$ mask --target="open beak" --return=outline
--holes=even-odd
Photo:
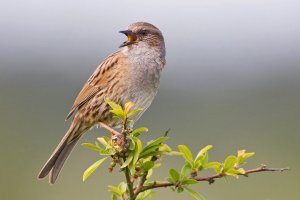
[[[126,31],[118,31],[121,33],[125,34],[127,37],[127,41],[126,41],[119,46],[122,47],[130,45],[136,43],[138,40],[137,36],[136,35],[136,34],[129,30],[124,30]]]

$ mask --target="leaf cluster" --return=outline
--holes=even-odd
[[[99,153],[101,158],[88,167],[83,174],[83,181],[86,181],[106,160],[110,160],[109,171],[112,172],[115,167],[119,167],[119,171],[124,172],[126,179],[126,183],[122,182],[117,186],[109,186],[109,190],[112,194],[112,199],[115,200],[119,199],[124,200],[140,200],[149,199],[155,194],[153,189],[157,183],[165,184],[173,190],[179,193],[185,191],[195,199],[200,200],[205,199],[202,195],[190,188],[190,186],[198,183],[198,175],[204,170],[213,169],[215,174],[222,177],[231,176],[237,178],[241,175],[245,174],[245,170],[242,167],[248,158],[254,155],[254,153],[248,153],[244,150],[238,151],[236,156],[232,155],[228,156],[223,162],[210,162],[208,158],[208,152],[212,147],[212,145],[208,145],[203,148],[194,156],[188,147],[184,145],[178,145],[178,151],[174,151],[165,143],[168,138],[167,136],[160,137],[143,144],[139,137],[143,133],[149,132],[146,127],[142,127],[134,129],[128,128],[132,122],[131,118],[138,114],[143,109],[135,108],[133,103],[129,102],[122,106],[106,99],[111,108],[110,112],[114,114],[114,117],[119,119],[122,123],[121,138],[103,136],[98,138],[94,143],[85,143],[81,145]],[[169,177],[164,180],[149,181],[154,169],[160,166],[161,158],[167,155],[176,155],[184,158],[185,162],[180,171],[173,168],[169,169]],[[115,140],[122,140],[126,145],[120,145],[120,141]]]

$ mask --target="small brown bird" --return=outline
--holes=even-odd
[[[128,30],[120,31],[129,38],[121,45],[119,50],[109,56],[99,65],[91,76],[87,81],[78,95],[67,117],[68,120],[74,114],[74,118],[70,127],[40,172],[37,178],[41,179],[45,177],[49,174],[49,183],[54,184],[65,161],[80,138],[85,132],[101,122],[111,127],[114,127],[121,124],[110,114],[110,108],[104,100],[106,97],[115,102],[122,105],[130,101],[134,103],[134,108],[143,108],[144,112],[151,104],[158,90],[160,77],[160,74],[165,64],[165,48],[164,39],[161,31],[150,23],[142,22],[137,22],[128,26]],[[142,113],[134,119],[136,121]]]

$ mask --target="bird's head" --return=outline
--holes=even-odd
[[[127,41],[123,42],[120,47],[137,45],[141,43],[145,43],[149,45],[151,47],[164,47],[164,39],[162,34],[160,30],[152,24],[144,22],[137,22],[129,25],[127,30],[121,31],[119,32],[125,34],[127,37]]]

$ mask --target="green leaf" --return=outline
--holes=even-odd
[[[104,150],[100,150],[99,153],[101,155],[106,156],[110,156],[115,154],[116,152],[116,150],[112,148],[108,148]]]
[[[245,174],[246,173],[244,169],[242,168],[240,168],[236,170],[240,173],[238,174]]]
[[[121,168],[124,168],[130,164],[133,159],[134,152],[130,152],[130,153],[126,160],[122,165]]]
[[[188,179],[183,181],[182,180],[182,184],[186,184],[187,185],[192,184],[196,184],[199,182],[193,179]]]
[[[141,168],[143,171],[147,171],[154,167],[154,162],[152,161],[146,161],[146,162],[142,164]]]
[[[206,164],[205,164],[204,168],[212,168],[218,173],[220,173],[221,172],[220,167],[221,167],[221,163],[217,162],[210,162]]]
[[[161,163],[158,163],[154,164],[153,168],[157,168],[161,166]]]
[[[118,189],[121,191],[122,195],[125,194],[127,188],[127,184],[123,182],[122,182],[118,185]]]
[[[237,164],[238,162],[238,166],[244,165],[246,163],[245,160],[249,158],[250,157],[251,157],[255,154],[254,152],[246,153],[246,150],[239,150],[238,152],[238,156],[237,160],[238,158]]]
[[[206,153],[203,157],[202,161],[201,159],[201,164],[204,165],[206,165],[208,161],[208,153]]]
[[[118,196],[122,196],[123,195],[119,188],[114,186],[107,186],[111,189],[108,191]]]
[[[160,151],[168,153],[172,151],[172,149],[166,144],[162,144],[159,149]]]
[[[141,108],[137,108],[139,109],[135,109],[127,114],[127,116],[128,118],[142,111],[144,109]]]
[[[230,169],[233,168],[235,163],[237,163],[237,158],[235,156],[231,155],[229,156],[225,159],[224,165],[224,169],[223,167],[224,172],[226,172]]]
[[[90,149],[98,151],[103,150],[102,148],[94,144],[90,143],[84,143],[81,145]]]
[[[85,171],[83,175],[83,181],[86,181],[89,176],[107,159],[107,157],[105,158],[103,158],[99,160],[93,164],[87,169]]]
[[[244,160],[248,159],[250,157],[254,156],[256,154],[253,152],[249,152],[251,153],[246,153],[243,157]]]
[[[139,194],[136,199],[139,200],[151,199],[154,194],[157,194],[152,190],[146,190],[146,191],[139,193]]]
[[[140,156],[140,158],[142,158],[146,157],[150,155],[153,156],[151,155],[156,155],[160,146],[161,145],[154,145],[156,146],[152,146],[149,148],[145,148],[141,151]]]
[[[127,119],[127,123],[129,127],[133,127],[134,121],[134,120]]]
[[[134,166],[138,160],[139,156],[142,151],[142,144],[141,140],[140,140],[137,138],[133,139],[135,140],[135,145],[136,147],[134,151],[134,156],[132,164],[133,163]]]
[[[135,150],[135,145],[136,147],[135,142],[131,137],[128,138],[132,139],[130,141],[130,145],[129,149],[131,150]]]
[[[183,152],[183,156],[187,162],[191,164],[192,167],[194,163],[193,161],[193,157],[191,151],[184,145],[178,145],[178,149],[179,149],[182,154]]]
[[[158,151],[153,151],[142,155],[141,154],[139,158],[148,158],[154,156],[158,156],[162,155],[162,152]]]
[[[184,177],[188,177],[189,176],[191,172],[191,168],[190,163],[189,165],[188,163],[184,165],[181,170],[181,175]]]
[[[108,136],[103,136],[104,140],[108,143],[110,142],[111,138],[107,137]]]
[[[118,109],[123,110],[121,106],[116,103],[112,101],[110,101],[108,97],[105,97],[104,99],[107,104],[109,104],[109,106],[113,109]]]
[[[194,199],[199,200],[205,200],[205,198],[197,192],[187,187],[185,187],[186,190]]]
[[[172,179],[174,178],[169,177],[165,179],[167,180],[167,181],[171,183],[175,183],[176,182]]]
[[[169,174],[172,179],[174,183],[178,182],[180,178],[180,174],[174,169],[172,167],[169,171]]]
[[[124,109],[124,114],[127,115],[134,105],[134,103],[130,101],[126,103],[125,103],[124,107],[123,111]]]
[[[242,171],[238,170],[232,168],[232,169],[227,170],[225,173],[227,175],[233,176],[234,177],[238,179],[240,177],[237,175],[240,175]]]
[[[182,193],[184,190],[184,188],[180,187],[178,187],[176,191],[178,193]]]
[[[117,197],[117,195],[116,194],[112,194],[112,200],[118,200]]]
[[[148,172],[146,179],[148,180],[152,175],[153,173],[153,169],[150,169]]]
[[[200,171],[204,169],[204,166],[207,164],[208,160],[208,155],[207,151],[212,148],[212,145],[207,145],[207,146],[200,150],[196,157],[194,162],[195,164],[194,169],[196,169]]]
[[[195,163],[196,162],[200,159],[201,159],[202,155],[203,157],[205,153],[206,154],[208,150],[212,148],[214,146],[210,145],[207,145],[207,146],[200,150],[195,159]]]
[[[108,143],[107,140],[103,137],[98,137],[97,139],[102,145],[106,147],[107,145],[108,147]]]
[[[159,145],[168,139],[168,137],[161,137],[159,138],[154,141],[149,143],[144,149],[144,150],[148,150],[147,149],[157,145]]]
[[[167,154],[173,156],[171,155],[179,156],[183,156],[183,153],[175,151],[170,151],[172,152],[168,152]]]
[[[134,174],[135,172],[135,166],[132,161],[128,166],[130,173],[130,174]]]
[[[140,158],[144,158],[144,157],[152,155],[156,155],[158,151],[157,151],[161,145],[161,143],[168,139],[168,137],[161,137],[155,140],[156,141],[151,142],[142,150],[140,154]]]
[[[125,115],[123,110],[117,109],[113,109],[115,110],[110,110],[110,112],[114,114],[120,118],[123,118],[121,119],[125,118]]]
[[[140,135],[140,133],[144,132],[148,132],[148,128],[144,127],[139,127],[141,128],[138,128],[134,130],[133,129],[132,135],[136,137]]]

